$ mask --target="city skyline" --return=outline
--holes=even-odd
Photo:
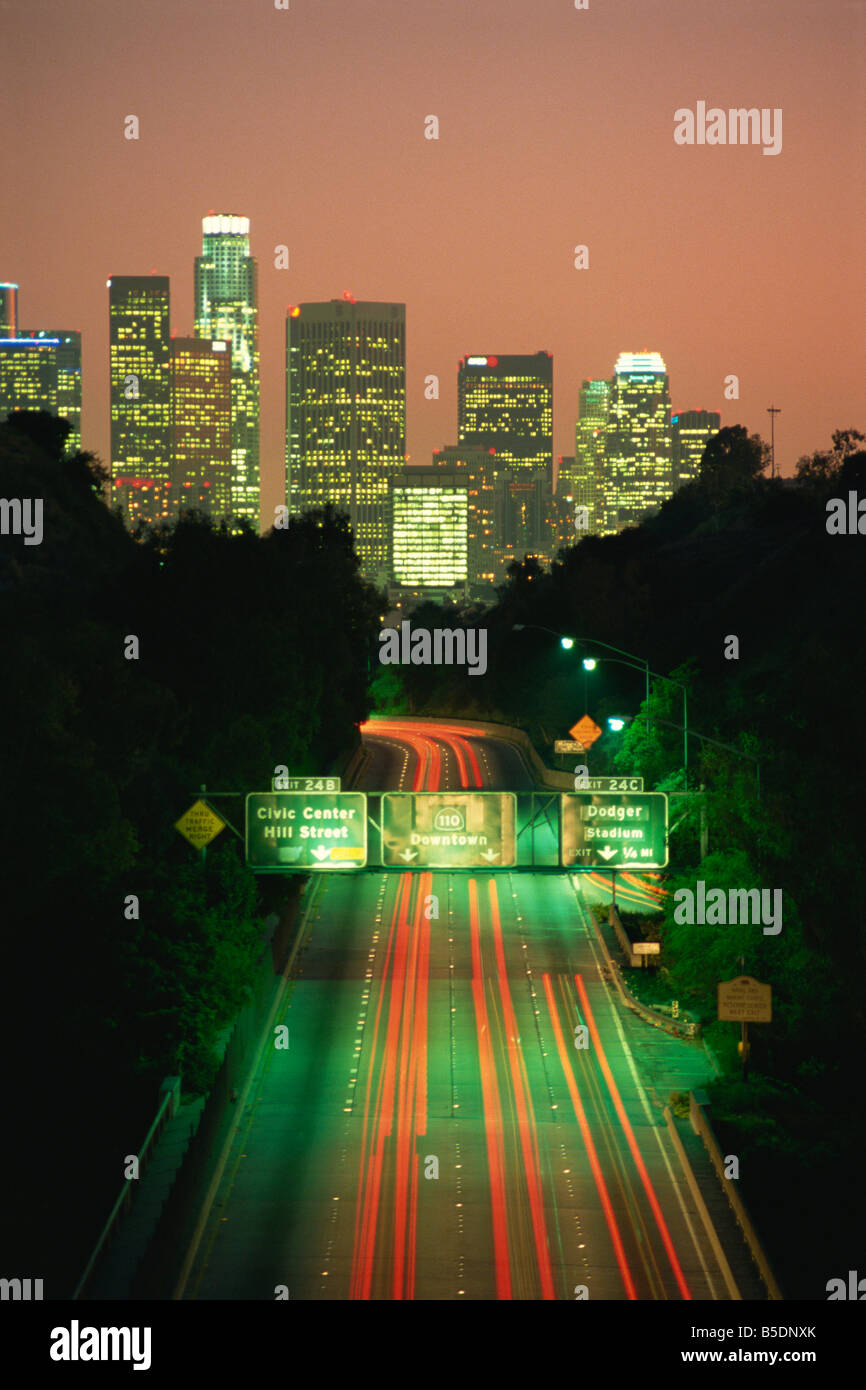
[[[178,336],[193,334],[193,268],[202,216],[211,208],[249,217],[252,253],[259,262],[263,514],[283,498],[284,318],[287,304],[353,296],[407,304],[407,448],[412,464],[428,465],[434,449],[457,440],[452,372],[467,352],[553,353],[555,455],[571,456],[581,380],[606,376],[622,349],[658,348],[671,371],[673,410],[707,409],[768,438],[768,407],[775,403],[778,471],[790,477],[799,456],[828,446],[832,429],[856,427],[863,397],[855,323],[857,244],[866,190],[850,173],[851,95],[861,89],[855,58],[864,18],[839,0],[817,11],[804,1],[764,12],[736,2],[722,23],[713,7],[669,3],[661,33],[651,9],[527,10],[517,5],[446,6],[434,16],[387,0],[372,14],[334,3],[285,11],[241,5],[245,44],[237,46],[238,5],[211,4],[204,28],[190,11],[156,0],[150,10],[155,38],[129,64],[128,29],[112,5],[96,0],[84,17],[51,5],[25,8],[6,38],[7,60],[25,91],[54,87],[71,70],[89,91],[87,107],[72,104],[65,130],[83,156],[70,163],[48,104],[27,111],[6,92],[4,162],[17,193],[4,218],[0,277],[20,284],[19,322],[67,325],[83,333],[84,443],[108,462],[107,330],[102,289],[108,274],[168,274]],[[674,112],[706,103],[784,110],[784,146],[772,159],[753,147],[678,146]],[[243,122],[220,118],[212,101],[212,73],[231,70],[246,93]],[[124,121],[133,112],[141,121],[138,141],[124,138]],[[724,400],[724,380],[739,376],[739,400]],[[589,269],[573,267],[578,245],[588,246]],[[439,376],[439,399],[424,397],[428,375]],[[425,138],[425,117],[438,116],[438,140]],[[275,269],[277,246],[288,248],[288,269]],[[606,64],[611,47],[619,54],[614,82]]]

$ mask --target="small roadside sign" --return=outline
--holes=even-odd
[[[772,1021],[772,987],[768,984],[763,984],[752,977],[744,976],[725,982],[720,982],[717,988],[718,1020],[744,1023]]]
[[[175,824],[175,827],[195,849],[202,849],[214,839],[225,827],[226,823],[202,800],[197,800]]]

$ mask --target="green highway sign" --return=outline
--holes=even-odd
[[[382,793],[382,862],[384,867],[461,869],[513,867],[516,863],[516,797],[514,793],[476,792]]]
[[[363,792],[287,792],[249,793],[246,798],[246,859],[248,867],[260,871],[283,872],[357,869],[365,866],[367,861],[367,798]]]
[[[577,792],[563,794],[560,799],[560,861],[563,867],[641,868],[666,866],[668,862],[667,838],[668,830],[668,796],[663,793],[626,793]]]

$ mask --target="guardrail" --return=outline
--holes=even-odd
[[[725,1162],[709,1120],[705,1113],[703,1103],[694,1092],[689,1091],[691,1127],[701,1138],[738,1224],[748,1245],[770,1300],[783,1300],[783,1296],[749,1215],[732,1179],[725,1176]]]
[[[72,1296],[73,1301],[79,1299],[93,1272],[100,1256],[117,1233],[121,1216],[125,1214],[132,1201],[134,1189],[132,1180],[127,1180],[115,1203]],[[150,1154],[169,1119],[176,1113],[180,1098],[181,1080],[178,1075],[165,1078],[160,1088],[163,1099],[138,1153],[139,1178]]]
[[[610,967],[625,1004],[652,1025],[661,1028],[672,1036],[695,1040],[700,1034],[699,1024],[692,1020],[684,1020],[676,1022],[645,1004],[634,996],[622,979],[617,963],[613,961],[609,954],[601,932],[597,931],[596,935],[604,947]],[[631,955],[631,942],[623,928],[616,908],[612,904],[609,910],[609,921],[616,933],[621,946],[632,965],[640,964],[642,957]]]
[[[730,1296],[731,1300],[742,1300],[742,1295],[738,1287],[721,1242],[685,1150],[669,1105],[665,1105],[663,1113],[669,1136],[679,1159],[694,1202],[700,1216]]]

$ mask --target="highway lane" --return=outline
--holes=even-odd
[[[283,1016],[291,1037],[288,1051],[266,1048],[185,1293],[185,1297],[271,1299],[282,1284],[294,1299],[572,1299],[584,1289],[592,1299],[727,1297],[660,1119],[659,1099],[640,1077],[634,1020],[621,1018],[606,984],[577,876],[440,872],[320,877],[307,893],[308,920]],[[419,728],[396,722],[364,731],[372,751],[363,786],[404,790],[483,785],[527,787],[531,779],[516,749],[454,723]]]

